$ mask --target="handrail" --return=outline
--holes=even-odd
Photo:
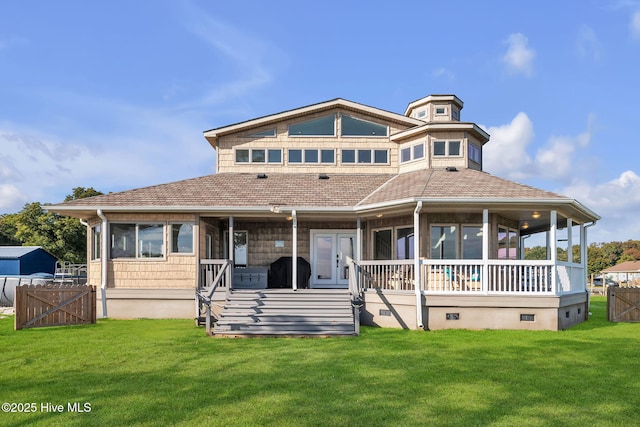
[[[196,290],[196,297],[199,311],[198,315],[200,318],[201,311],[200,311],[203,305],[205,306],[205,325],[207,334],[211,334],[212,315],[211,306],[213,295],[227,273],[229,268],[232,264],[232,260],[201,260],[201,265],[211,265],[220,266],[216,274],[211,283],[211,287],[207,293],[200,291],[208,288],[204,286]],[[207,277],[203,276],[206,284]],[[227,283],[227,287],[229,287],[229,283]]]

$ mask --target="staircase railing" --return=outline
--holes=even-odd
[[[201,260],[202,271],[201,278],[201,285],[196,291],[196,303],[198,307],[198,320],[201,318],[204,310],[205,324],[207,334],[211,334],[212,314],[211,306],[213,300],[213,296],[217,288],[222,287],[230,288],[232,260]]]
[[[351,296],[351,304],[353,309],[354,325],[354,331],[356,335],[359,335],[360,329],[360,311],[364,303],[362,293],[362,289],[360,285],[360,281],[361,267],[351,257],[347,257],[347,263],[349,271],[349,289]]]

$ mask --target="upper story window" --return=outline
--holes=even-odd
[[[341,152],[341,164],[389,164],[388,156],[388,150],[384,149],[343,149]]]
[[[299,123],[289,125],[289,136],[335,136],[335,114],[326,116]]]
[[[459,111],[455,109],[453,109],[452,112],[452,118],[455,120],[459,120]]]
[[[461,156],[461,141],[434,141],[433,146],[433,155],[438,157],[445,156]]]
[[[439,106],[435,108],[435,115],[446,115],[447,113],[447,107],[443,106]]]
[[[468,151],[469,159],[479,164],[481,164],[482,160],[482,152],[481,148],[474,144],[470,142],[469,141],[468,147]]]
[[[341,136],[378,136],[383,137],[388,136],[388,128],[387,126],[343,114],[341,118]]]
[[[254,138],[269,137],[275,137],[276,135],[276,128],[271,128],[273,129],[268,129],[256,132],[249,135],[246,136],[248,137]]]
[[[235,149],[235,163],[282,163],[282,149],[270,149],[254,148],[252,149]]]
[[[288,163],[291,164],[315,164],[313,163],[331,164],[335,163],[335,150],[331,149],[288,149]]]
[[[424,143],[419,144],[402,148],[400,152],[400,162],[403,163],[424,158]]]
[[[426,119],[428,118],[426,110],[422,110],[417,112],[416,117],[419,119]]]

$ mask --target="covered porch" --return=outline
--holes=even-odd
[[[323,229],[314,215],[293,210],[277,212],[286,216],[286,225],[275,227],[285,234],[272,233],[271,238],[291,245],[287,254],[293,259],[301,257],[310,261],[312,274],[318,278],[320,270],[318,249],[313,249],[315,236],[346,235],[352,240],[347,248],[339,246],[325,254],[336,269],[335,281],[323,287],[316,281],[313,287],[347,289],[353,300],[363,301],[360,318],[363,324],[416,329],[467,328],[546,329],[563,329],[587,319],[588,307],[586,264],[587,228],[594,223],[581,218],[575,219],[555,209],[535,211],[527,206],[518,209],[484,208],[479,212],[441,211],[428,211],[420,201],[411,205],[411,209],[362,212],[358,215],[336,218]],[[214,290],[221,307],[228,292],[239,287],[237,279],[270,274],[268,265],[256,265],[249,262],[252,249],[250,243],[240,252],[244,262],[239,264],[232,258],[238,254],[237,239],[220,242],[227,247],[223,252],[231,257],[200,260],[199,289]],[[525,243],[529,238],[536,239],[544,245],[544,259],[525,260]],[[460,230],[473,230],[474,237],[460,235],[454,243],[448,240],[452,234],[440,234],[444,225],[451,227],[446,218]],[[222,225],[228,235],[234,235],[235,226],[247,220],[230,216]],[[304,287],[293,262],[290,281],[293,292]],[[387,235],[396,236],[390,243],[380,240],[380,230],[391,230]],[[404,259],[374,259],[402,255]],[[458,258],[436,257],[452,253]],[[465,259],[460,256],[475,254],[475,258]],[[305,224],[301,233],[299,220]],[[273,218],[263,226],[273,224]]]

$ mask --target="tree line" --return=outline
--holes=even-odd
[[[78,219],[60,215],[46,210],[47,204],[35,202],[26,204],[20,212],[12,214],[0,214],[0,245],[40,246],[61,260],[76,263],[86,263],[87,249],[86,227],[80,223]],[[625,242],[591,243],[588,248],[588,274],[595,274],[605,269],[625,261],[640,260],[640,240],[629,240]],[[72,189],[72,193],[66,196],[64,202],[104,194],[92,188],[77,187]],[[538,246],[526,249],[525,259],[532,260],[544,260],[547,256],[545,247]],[[566,261],[568,258],[566,249],[558,248],[558,259]],[[580,256],[580,249],[578,245],[574,245],[572,249],[574,260],[578,261]]]
[[[75,263],[86,263],[87,246],[86,227],[80,223],[77,218],[66,217],[46,210],[47,203],[33,202],[25,205],[21,211],[17,213],[0,215],[0,245],[35,246],[40,246],[60,260]],[[65,202],[73,200],[103,194],[93,188],[77,187],[65,198]]]

